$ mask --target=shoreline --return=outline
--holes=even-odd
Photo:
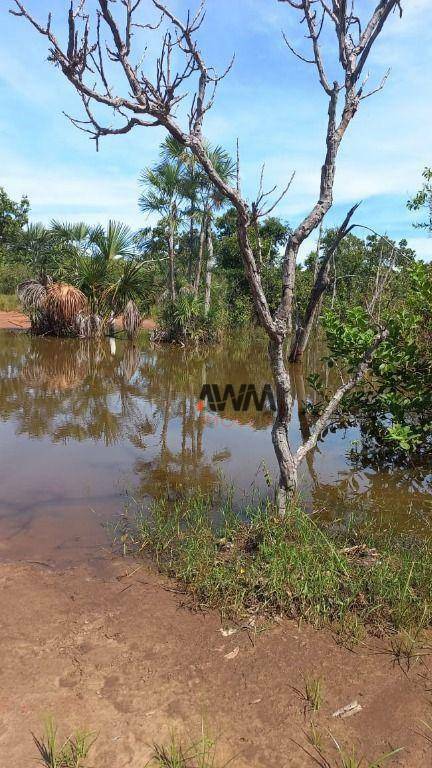
[[[11,310],[7,311],[0,311],[0,330],[28,330],[30,327],[30,322],[28,316],[17,310]],[[154,320],[150,318],[146,318],[142,321],[141,328],[144,330],[152,330],[157,327]],[[116,321],[117,328],[121,328],[121,321]]]

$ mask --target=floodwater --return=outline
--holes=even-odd
[[[8,541],[18,544],[23,533],[23,553],[29,557],[29,538],[49,539],[56,530],[56,549],[69,546],[74,539],[86,545],[86,534],[121,511],[127,496],[146,500],[167,493],[171,499],[183,490],[198,487],[206,491],[231,485],[237,505],[245,498],[268,493],[267,478],[277,476],[271,437],[272,411],[235,411],[229,402],[223,414],[199,409],[199,396],[204,383],[231,384],[254,384],[258,391],[271,380],[264,341],[233,340],[207,351],[194,351],[170,347],[153,348],[145,335],[136,345],[127,342],[59,340],[0,331],[0,555],[8,556]],[[432,521],[432,470],[424,467],[378,467],[370,451],[360,451],[362,436],[357,426],[330,433],[307,458],[300,470],[300,489],[306,507],[335,518],[353,514],[383,519],[397,529],[427,532]],[[299,365],[290,370],[293,394],[296,399],[291,430],[294,446],[307,436],[308,424],[297,405],[314,396]],[[310,371],[319,370],[321,350],[312,348],[305,366]]]

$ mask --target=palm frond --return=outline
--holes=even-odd
[[[91,234],[91,241],[95,249],[96,253],[102,256],[107,260],[111,260],[133,256],[135,251],[134,234],[130,227],[123,223],[114,220],[110,220],[106,230],[101,227],[96,227]]]
[[[90,231],[90,227],[84,222],[60,222],[57,220],[52,220],[50,224],[50,230],[54,235],[56,237],[71,243],[81,243],[89,237]]]
[[[49,318],[55,325],[67,327],[74,327],[78,314],[86,310],[88,306],[87,299],[83,292],[74,286],[63,283],[54,283],[48,287],[44,308]]]
[[[24,309],[31,312],[36,311],[40,311],[43,309],[47,296],[47,287],[38,280],[28,279],[19,284],[16,290],[18,298]]]

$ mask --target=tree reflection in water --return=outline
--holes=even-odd
[[[273,453],[269,434],[273,418],[272,411],[235,411],[229,401],[223,413],[211,414],[196,407],[204,383],[232,384],[237,391],[240,384],[253,383],[258,391],[271,380],[265,342],[244,340],[227,341],[219,347],[202,350],[189,350],[168,346],[156,349],[143,339],[136,345],[121,340],[110,346],[109,341],[40,338],[6,334],[0,347],[0,420],[13,423],[15,434],[62,444],[91,442],[99,446],[94,448],[103,461],[103,448],[119,444],[125,452],[132,450],[130,463],[140,495],[173,494],[195,486],[207,491],[219,486],[221,474],[231,476],[239,492],[246,491],[264,459],[272,467]],[[331,515],[346,516],[352,512],[392,516],[399,525],[406,524],[410,508],[423,520],[429,516],[430,506],[427,496],[431,479],[429,467],[395,467],[382,461],[369,435],[352,427],[345,436],[342,429],[330,436],[330,447],[325,457],[320,454],[320,445],[308,455],[302,479],[302,490],[308,508],[325,509]],[[297,403],[296,418],[292,426],[294,442],[307,439],[310,427],[310,415],[304,411],[304,402],[314,402],[315,394],[308,385],[302,367],[297,365],[290,369],[292,394]],[[318,371],[323,349],[317,344],[310,346],[304,369]],[[350,442],[354,439],[359,441],[354,451]],[[256,481],[265,490],[264,477]]]

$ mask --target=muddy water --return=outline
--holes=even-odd
[[[167,492],[172,498],[183,489],[198,486],[208,491],[224,483],[232,485],[237,503],[245,496],[266,494],[269,474],[276,478],[276,467],[270,436],[272,414],[270,410],[236,412],[229,403],[223,413],[215,414],[197,407],[203,383],[254,384],[259,391],[270,380],[265,343],[230,342],[207,352],[194,352],[173,348],[152,348],[145,336],[136,346],[117,340],[115,347],[106,340],[100,343],[37,338],[0,331],[0,556],[8,557],[11,550],[26,557],[39,556],[42,542],[48,555],[67,558],[68,549],[79,547],[89,557],[96,543],[100,523],[121,511],[126,495],[147,499]],[[331,516],[368,515],[385,519],[392,527],[427,531],[432,520],[431,490],[432,474],[425,468],[377,468],[374,458],[358,458],[362,435],[356,427],[329,433],[301,468],[301,492],[306,506]],[[295,366],[291,372],[292,391],[296,400],[291,431],[294,445],[307,436],[308,425],[297,404],[314,397],[301,370]],[[311,349],[307,363],[308,370],[319,370],[320,349]]]

